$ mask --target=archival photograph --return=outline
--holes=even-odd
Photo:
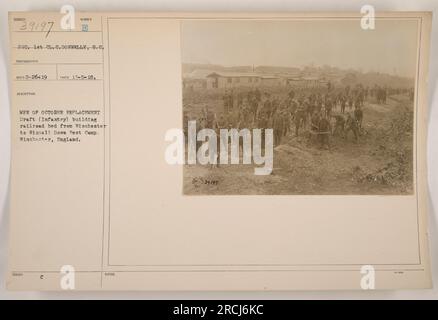
[[[182,124],[185,140],[185,159],[183,173],[183,194],[188,195],[408,195],[414,192],[414,160],[416,79],[419,49],[418,19],[376,19],[373,28],[364,28],[359,18],[319,19],[247,20],[182,20],[181,38],[183,107]]]

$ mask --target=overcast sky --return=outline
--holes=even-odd
[[[343,68],[349,68],[360,69],[364,71],[375,71],[411,77],[415,77],[417,53],[417,40],[418,24],[417,20],[376,20],[375,30],[362,30],[359,20],[267,21],[260,20],[256,21],[229,20],[225,21],[182,21],[182,61],[188,63],[209,63],[227,66],[246,65],[256,65],[287,66],[300,67],[311,64],[320,66],[327,65]]]

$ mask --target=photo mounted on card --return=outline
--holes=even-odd
[[[413,193],[414,102],[418,47],[418,23],[414,20],[381,19],[378,23],[378,29],[363,29],[357,19],[287,20],[197,20],[183,21],[181,27],[183,94],[183,124],[188,141],[194,141],[188,147],[189,158],[184,170],[184,194],[303,194],[339,194],[400,195]]]
[[[11,213],[8,288],[16,290],[349,290],[429,288],[431,284],[427,231],[427,175],[426,164],[427,98],[431,12],[380,12],[367,5],[357,12],[255,13],[204,13],[80,12],[67,5],[59,12],[10,12],[9,17],[11,61],[11,113],[12,149],[10,208]]]

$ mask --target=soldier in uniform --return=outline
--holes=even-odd
[[[230,107],[229,104],[230,103],[229,94],[228,90],[226,90],[224,95],[223,98],[224,112],[227,113],[228,113]]]
[[[321,117],[321,116],[320,112],[314,112],[311,119],[311,130],[315,132],[318,132],[319,130],[319,124]]]
[[[345,120],[344,116],[340,115],[336,115],[332,117],[336,118],[335,119],[335,127],[333,131],[333,135],[338,135],[342,137],[344,137],[345,121]]]
[[[295,135],[298,136],[299,130],[302,124],[305,125],[306,119],[306,110],[301,100],[301,103],[299,103],[298,107],[295,112],[294,120],[295,124]]]
[[[319,94],[316,99],[316,102],[315,111],[319,113],[320,112],[321,112],[323,105],[322,97]]]
[[[349,96],[350,92],[350,87],[348,84],[345,88],[345,95],[348,96]]]
[[[291,128],[291,126],[295,118],[295,112],[297,108],[297,104],[295,100],[293,99],[288,98],[286,102],[285,112],[287,113],[288,122],[287,123],[287,131],[288,133]]]
[[[240,108],[242,107],[244,98],[244,92],[240,91],[239,93],[238,91],[237,98],[237,107]]]
[[[276,112],[273,117],[273,122],[272,126],[274,131],[274,145],[276,146],[280,145],[284,132],[284,123],[285,125],[284,119],[284,115],[279,111],[280,112]]]
[[[350,110],[354,109],[353,108],[354,100],[352,95],[348,97],[348,105]]]
[[[268,117],[268,119],[271,114],[272,110],[272,103],[270,99],[270,95],[267,93],[265,93],[265,99],[264,99],[262,107],[264,112],[267,114]]]
[[[215,117],[215,124],[214,128],[217,134],[219,137],[220,129],[226,128],[226,120],[224,114],[222,113],[219,117]]]
[[[360,106],[363,106],[365,97],[364,89],[362,87],[361,90],[358,96],[358,101],[359,99]]]
[[[228,113],[226,117],[227,125],[226,127],[229,129],[235,128],[237,125],[238,117],[238,113],[235,109],[234,111]]]
[[[386,87],[382,89],[382,96],[383,104],[386,104],[387,98],[387,89]]]
[[[223,129],[227,127],[227,121],[225,115],[222,113],[218,118],[215,114],[215,120],[214,129],[216,133],[217,137],[217,154],[218,160],[216,166],[217,167],[219,167],[220,151],[220,145],[221,141],[220,136],[220,129]]]
[[[346,98],[343,94],[340,98],[341,113],[345,113],[346,102]]]
[[[355,104],[354,102],[355,109],[359,107],[361,107],[362,104],[360,95],[359,93],[356,97]]]
[[[205,119],[204,124],[205,124],[204,128],[213,128],[214,124],[214,114],[211,112],[210,111],[208,105],[205,105],[203,112],[203,119]]]
[[[259,107],[259,103],[257,99],[253,98],[250,104],[251,112],[253,115],[253,122],[256,123],[256,119]]]
[[[357,122],[359,130],[360,129],[362,128],[363,115],[363,112],[360,106],[358,105],[356,105],[354,112],[354,117]]]
[[[186,112],[184,112],[183,117],[183,130],[185,138],[185,141],[187,141],[188,133],[188,124],[189,118]]]
[[[281,114],[284,120],[284,124],[283,137],[286,137],[288,134],[290,129],[291,123],[291,115],[287,107],[288,106],[284,106],[282,110],[281,109]]]
[[[229,108],[228,111],[230,111],[234,109],[234,94],[233,90],[231,90],[229,95],[228,98],[228,102],[229,100],[228,104]]]
[[[254,93],[253,90],[249,90],[247,93],[247,102],[250,103],[251,103],[252,99],[256,98],[254,97]]]
[[[265,134],[265,129],[268,128],[268,121],[269,121],[267,113],[265,109],[263,107],[258,114],[258,119],[257,128],[262,129],[261,136],[261,147],[264,148]]]
[[[248,104],[246,102],[242,107],[239,112],[238,119],[238,124],[237,128],[249,128],[250,124],[251,121],[249,120],[250,114],[250,109]]]
[[[273,118],[275,114],[280,106],[280,102],[278,98],[275,97],[272,101],[271,106],[270,118]]]
[[[259,102],[261,101],[261,93],[259,89],[260,88],[256,88],[255,93],[254,91],[254,96],[258,103]]]
[[[333,106],[333,102],[331,98],[329,96],[326,101],[325,107],[326,113],[326,118],[330,119]]]
[[[313,113],[315,108],[314,107],[311,97],[308,97],[305,102],[306,116],[306,122],[310,123],[311,119]]]
[[[321,147],[322,147],[326,146],[329,150],[330,148],[329,139],[329,135],[331,132],[331,125],[329,119],[326,115],[323,115],[320,120],[318,125],[319,139]]]
[[[348,133],[351,131],[353,132],[355,141],[356,142],[358,141],[359,131],[357,122],[355,118],[349,113],[348,112],[346,123],[345,135],[346,139],[348,137]]]

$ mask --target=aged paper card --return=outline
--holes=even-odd
[[[427,84],[431,14],[423,12],[386,12],[366,21],[357,13],[175,13],[76,12],[73,16],[48,12],[14,12],[9,15],[11,61],[10,65],[12,141],[10,250],[8,288],[12,290],[296,290],[429,288],[431,284],[427,232],[426,134],[427,130]]]

